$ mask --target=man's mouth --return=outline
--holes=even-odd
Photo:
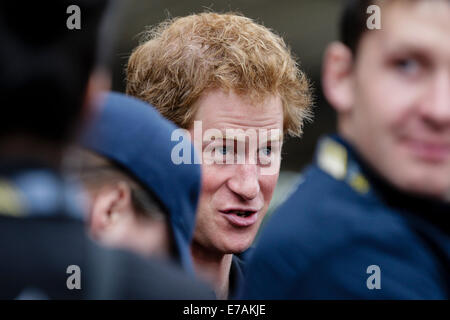
[[[450,157],[450,143],[440,143],[423,141],[419,140],[415,140],[411,139],[411,140],[407,141],[407,145],[410,150],[417,156],[422,159],[426,161],[439,162],[444,161]]]
[[[252,225],[257,222],[258,218],[258,210],[240,209],[228,209],[226,210],[219,210],[219,212],[223,214],[223,215],[233,226],[240,227],[246,227]]]

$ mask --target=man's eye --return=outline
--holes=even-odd
[[[219,146],[221,147],[216,147],[217,152],[222,155],[226,155],[228,152],[229,151],[227,146]]]
[[[268,156],[272,153],[272,148],[269,146],[261,149],[260,148],[260,152],[265,155]]]
[[[410,74],[414,74],[418,72],[420,66],[418,61],[414,59],[400,59],[396,61],[395,62],[395,66],[402,72]]]

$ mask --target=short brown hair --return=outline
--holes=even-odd
[[[92,151],[79,147],[72,147],[65,164],[66,173],[80,181],[86,189],[95,192],[105,186],[115,184],[119,182],[126,183],[130,189],[132,206],[137,216],[144,218],[144,217],[159,220],[164,220],[166,215],[164,209],[160,202],[153,193],[146,188],[125,169],[114,162]]]
[[[192,124],[195,111],[194,104],[206,89],[219,88],[234,91],[238,94],[248,94],[253,101],[263,99],[269,95],[279,95],[282,101],[284,113],[284,132],[294,136],[301,136],[304,119],[310,116],[311,95],[309,83],[304,74],[299,68],[289,49],[281,38],[265,27],[244,16],[231,13],[221,14],[208,12],[174,19],[168,19],[145,33],[145,41],[134,50],[129,59],[127,69],[127,94],[137,97],[154,105],[161,114],[183,128],[189,128]]]

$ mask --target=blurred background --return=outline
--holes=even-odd
[[[121,14],[118,22],[117,36],[113,60],[113,90],[124,92],[125,84],[124,80],[125,74],[124,70],[129,56],[134,47],[138,45],[140,38],[140,33],[150,26],[157,24],[169,17],[176,17],[210,10],[218,12],[225,12],[230,11],[239,12],[253,19],[271,29],[283,37],[299,61],[302,70],[306,73],[312,84],[315,98],[314,120],[306,124],[302,139],[290,138],[285,142],[279,184],[275,193],[272,207],[280,203],[291,187],[297,180],[298,174],[312,159],[316,142],[321,135],[335,131],[335,113],[323,98],[320,79],[322,55],[327,44],[338,38],[338,20],[341,7],[341,1],[333,0],[224,0],[191,0],[187,1],[173,0],[130,0],[121,2]]]

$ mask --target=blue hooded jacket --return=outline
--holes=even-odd
[[[87,148],[111,160],[125,168],[160,200],[169,216],[170,223],[181,264],[188,272],[193,272],[192,260],[189,247],[195,224],[195,214],[201,186],[201,167],[192,160],[192,164],[175,164],[172,160],[171,155],[174,147],[180,141],[172,141],[172,133],[177,128],[174,124],[162,117],[154,107],[137,99],[118,93],[108,93],[105,98],[103,106],[98,115],[89,125],[82,137],[82,145]],[[193,147],[189,142],[190,154],[195,157],[195,152]]]

